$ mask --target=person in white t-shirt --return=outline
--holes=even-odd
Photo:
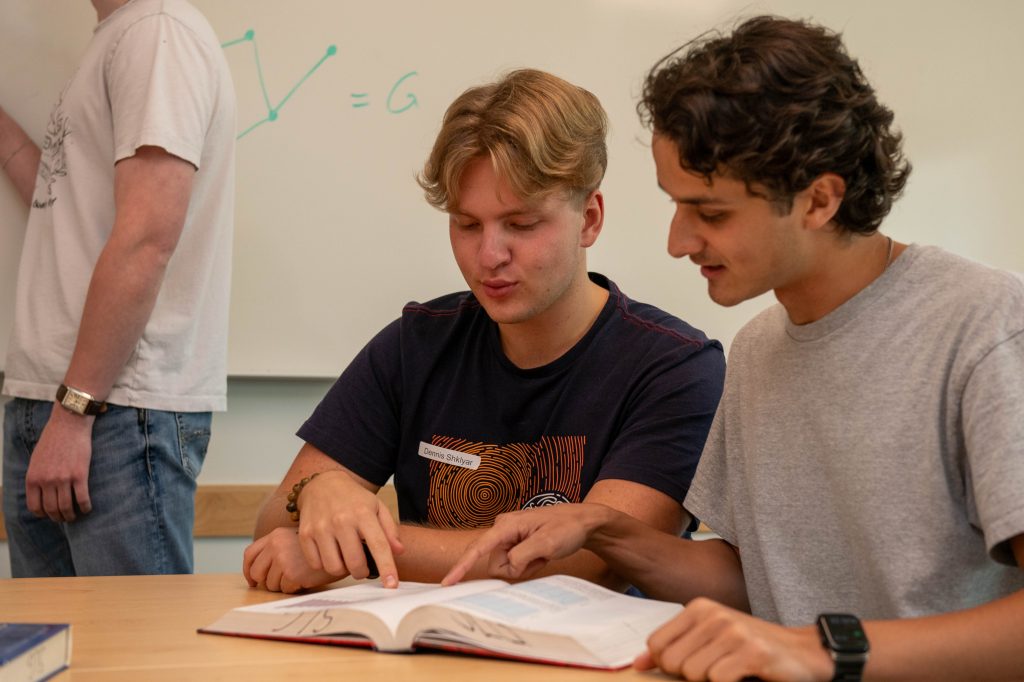
[[[51,113],[41,148],[0,108],[0,163],[30,210],[18,278],[14,325],[4,371],[3,394],[15,397],[6,405],[3,462],[4,511],[14,577],[191,572],[195,482],[209,441],[211,412],[226,407],[226,346],[234,192],[235,96],[220,44],[205,18],[184,0],[92,0],[99,19],[92,40]]]

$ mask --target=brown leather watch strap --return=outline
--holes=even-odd
[[[82,391],[69,387],[61,383],[56,392],[56,401],[73,413],[85,416],[94,416],[104,413],[108,407],[107,403],[102,401],[97,400],[91,395]]]

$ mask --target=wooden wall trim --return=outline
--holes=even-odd
[[[251,537],[258,513],[265,499],[276,489],[276,485],[204,485],[197,488],[196,498],[194,538]]]
[[[250,484],[242,485],[199,485],[196,495],[196,514],[194,530],[194,538],[204,538],[251,537],[259,510],[265,500],[275,489],[276,485]],[[398,517],[396,493],[392,484],[381,488],[380,494],[385,500],[395,517]],[[0,510],[0,541],[6,541],[6,532],[3,522],[3,514]],[[708,529],[702,524],[700,530],[705,533]],[[2,488],[0,488],[0,500],[2,500]]]
[[[265,499],[276,489],[276,485],[252,484],[241,485],[200,485],[197,490],[196,499],[194,538],[204,538],[251,537],[258,513]],[[387,485],[379,492],[397,518],[397,502],[393,486]],[[6,530],[4,526],[2,508],[0,508],[0,541],[7,541]],[[2,488],[0,488],[0,500],[2,500]]]
[[[201,538],[251,537],[258,512],[265,498],[273,492],[276,485],[249,484],[247,485],[200,485],[197,490],[196,498],[194,537]],[[7,541],[6,530],[3,524],[3,514],[0,510],[0,541]],[[0,488],[0,499],[2,499],[2,488]]]

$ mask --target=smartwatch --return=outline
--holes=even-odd
[[[826,613],[817,616],[817,625],[823,646],[829,653],[835,664],[835,673],[832,679],[840,682],[859,682],[862,678],[862,672],[869,654],[869,643],[860,621],[856,616],[849,614]]]
[[[56,393],[56,401],[66,409],[76,414],[83,416],[90,416],[102,414],[106,411],[108,406],[106,402],[96,400],[95,397],[85,392],[70,387],[61,383]]]

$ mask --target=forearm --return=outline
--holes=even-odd
[[[65,376],[66,384],[104,398],[136,346],[154,307],[170,253],[153,245],[118,239],[115,233],[104,248],[95,266],[89,286],[73,355]]]
[[[152,313],[167,265],[176,248],[185,221],[195,169],[190,164],[156,147],[140,147],[133,156],[116,163],[114,188],[115,218],[111,233],[98,258],[89,284],[75,348],[65,379],[69,385],[104,398],[133,351]]]
[[[30,203],[34,189],[35,180],[41,155],[38,147],[29,137],[19,124],[12,119],[3,108],[0,108],[0,163],[27,207]]]
[[[406,549],[402,555],[396,558],[402,579],[420,582],[439,582],[458,558],[462,556],[471,542],[481,536],[488,529],[452,530],[410,525],[401,525],[400,537]],[[574,575],[619,591],[626,589],[627,583],[610,570],[605,562],[589,551],[580,551],[567,558],[550,562],[540,571],[529,577],[557,574]],[[482,558],[466,575],[465,579],[490,578],[486,558]]]
[[[597,507],[589,512],[587,522],[593,529],[584,547],[592,551],[605,562],[611,570],[627,579],[650,597],[684,604],[696,597],[704,596],[742,611],[750,611],[739,557],[731,546],[720,540],[691,541],[682,539],[657,530],[628,516],[606,508]]]
[[[1024,590],[990,603],[967,610],[922,618],[893,621],[865,622],[871,649],[864,676],[865,680],[940,679],[946,680],[1019,679],[1024,669],[1024,649],[1021,645],[1021,634],[1024,623]]]

